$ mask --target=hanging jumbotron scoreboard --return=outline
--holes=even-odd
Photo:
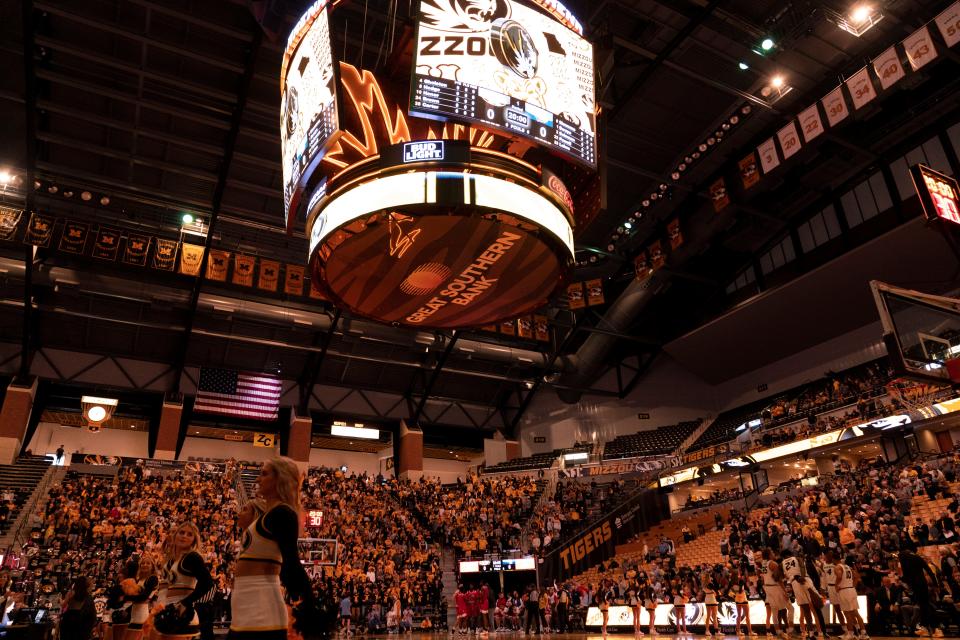
[[[597,140],[592,46],[583,36],[579,22],[558,1],[421,0],[411,65],[401,77],[383,77],[334,59],[330,43],[331,3],[317,1],[297,24],[289,39],[281,77],[285,200],[288,229],[305,220],[312,277],[319,290],[339,307],[386,323],[431,328],[479,327],[523,315],[543,306],[564,283],[574,260],[575,215],[595,177]]]

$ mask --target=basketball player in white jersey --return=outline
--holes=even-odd
[[[778,636],[786,637],[788,632],[786,625],[787,611],[790,606],[783,583],[783,574],[779,563],[773,558],[773,554],[770,549],[763,549],[762,554],[762,560],[758,565],[758,570],[762,576],[765,595],[765,603],[767,607],[767,617],[766,624],[768,637],[772,636],[771,630],[775,630],[779,626]],[[771,616],[775,622],[771,625]]]
[[[837,557],[834,564],[834,570],[836,578],[836,587],[839,604],[846,620],[847,633],[842,637],[846,640],[851,640],[858,636],[862,640],[869,640],[864,623],[859,613],[857,603],[857,593],[855,587],[857,577],[853,569],[844,563]],[[859,628],[859,635],[856,629]]]
[[[791,589],[800,611],[800,625],[801,635],[806,638],[813,638],[815,629],[817,638],[824,638],[824,629],[819,624],[819,618],[813,614],[813,603],[822,601],[813,583],[803,572],[803,563],[798,558],[789,553],[782,561],[783,570],[786,582]]]
[[[832,551],[826,551],[823,555],[823,565],[822,572],[827,591],[828,599],[832,606],[833,615],[841,627],[845,626],[846,622],[840,606],[836,586],[836,574],[834,566],[836,559]]]

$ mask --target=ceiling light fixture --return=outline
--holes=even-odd
[[[853,6],[846,15],[827,10],[827,15],[828,19],[833,22],[841,29],[856,37],[860,37],[883,19],[883,15],[879,9],[869,4],[864,3]]]
[[[760,46],[763,51],[767,52],[773,49],[775,45],[775,41],[770,37],[766,37],[761,41]]]
[[[5,185],[11,184],[14,180],[15,176],[9,172],[5,170],[0,171],[0,184]]]
[[[88,430],[95,432],[99,430],[102,423],[109,419],[117,408],[118,400],[114,398],[109,398],[83,395],[80,399],[84,417],[87,422]]]
[[[744,71],[749,69],[749,65],[742,61],[738,63],[738,65],[739,69]]]

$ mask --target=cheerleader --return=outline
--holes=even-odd
[[[195,605],[210,592],[214,585],[213,579],[199,551],[200,547],[199,529],[190,521],[181,524],[170,533],[170,544],[165,545],[167,553],[165,570],[167,578],[167,586],[164,600],[161,604],[172,608],[180,619],[189,623],[180,633],[195,635],[199,633],[199,620],[194,609]]]
[[[648,631],[649,636],[652,638],[656,635],[655,619],[656,615],[657,602],[657,595],[653,585],[648,584],[645,589],[644,594],[644,607],[647,611],[649,620]]]
[[[635,577],[630,583],[626,593],[626,598],[628,606],[633,610],[634,624],[634,631],[636,636],[642,635],[641,624],[641,615],[642,603],[639,586]]]
[[[676,590],[673,599],[673,607],[676,631],[677,634],[688,634],[686,622],[686,605],[689,599],[686,592],[687,588],[683,587]]]
[[[309,579],[300,561],[297,544],[300,526],[300,498],[301,474],[296,464],[288,458],[276,458],[264,464],[258,482],[259,501],[246,514],[245,520],[251,520],[242,535],[242,549],[237,560],[231,606],[232,618],[229,636],[232,640],[283,640],[287,639],[288,617],[281,584],[292,601],[301,600],[307,605],[314,604],[314,599]]]
[[[607,585],[607,581],[603,580],[596,596],[597,603],[601,614],[602,628],[602,637],[607,638],[607,627],[609,616],[609,604],[613,597],[612,589],[608,590]]]
[[[735,608],[736,606],[736,632],[738,637],[753,637],[753,635],[750,617],[747,587],[742,578],[733,585]]]
[[[711,576],[705,574],[702,579],[703,589],[703,599],[706,609],[705,634],[711,637],[715,635],[719,635],[718,612],[717,586]],[[712,631],[715,627],[716,632]]]
[[[140,560],[135,573],[136,577],[134,585],[129,589],[125,589],[127,600],[132,603],[130,615],[130,621],[123,640],[141,640],[143,633],[143,628],[150,614],[150,604],[159,587],[156,563],[151,555],[143,555]]]

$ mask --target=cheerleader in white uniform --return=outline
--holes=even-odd
[[[152,555],[145,555],[140,559],[137,570],[135,586],[128,595],[127,598],[132,604],[131,608],[130,621],[124,636],[124,640],[141,640],[143,633],[143,627],[150,615],[150,602],[158,590],[159,584],[156,568],[156,563]]]
[[[242,537],[242,549],[237,559],[231,605],[232,617],[229,638],[233,640],[286,640],[288,628],[288,618],[283,589],[291,601],[314,602],[314,597],[309,579],[299,559],[297,541],[300,531],[300,497],[301,475],[296,463],[288,458],[277,458],[264,464],[258,482],[259,499],[243,510],[240,525],[247,525]]]
[[[166,568],[167,587],[162,605],[173,605],[179,615],[183,616],[208,594],[215,583],[199,551],[200,546],[199,529],[191,522],[184,522],[171,532],[171,543],[167,548]],[[188,634],[199,633],[199,621],[194,610],[189,626],[183,633]]]

